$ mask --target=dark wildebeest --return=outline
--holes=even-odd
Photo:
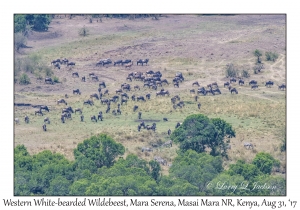
[[[150,59],[143,59],[145,60],[139,59],[137,62],[137,66],[139,63],[142,64],[142,67],[145,62],[147,66],[147,64],[149,60]]]
[[[146,151],[147,152],[152,152],[154,150],[152,148],[144,147],[142,148],[142,152]]]
[[[55,64],[56,63],[61,63],[61,60],[60,59],[56,59],[56,60],[51,61],[51,65]]]
[[[218,86],[217,82],[214,82],[210,85],[215,87],[218,88]]]
[[[45,83],[48,84],[46,83],[54,84],[52,78],[45,78]]]
[[[44,123],[48,122],[46,123],[50,124],[50,120],[49,117],[45,117],[47,118],[44,118]]]
[[[274,82],[270,81],[267,81],[265,85],[266,86],[268,87],[273,86]]]
[[[142,112],[138,112],[138,119],[141,119]]]
[[[140,132],[141,126],[139,125],[137,126],[138,132]]]
[[[201,103],[198,103],[198,109],[202,108],[201,107]]]
[[[64,103],[66,106],[67,104],[67,102],[63,99],[61,99],[57,101],[57,104]]]
[[[127,80],[132,81],[132,79],[129,75],[126,79]]]
[[[68,61],[67,66],[75,66],[75,62],[69,62]]]
[[[174,83],[174,87],[180,88],[179,87],[179,83],[177,82],[178,83]]]
[[[65,98],[68,98],[68,96],[69,95],[65,94]]]
[[[192,83],[192,86],[197,85],[199,87],[200,85],[197,80],[196,82]]]
[[[168,135],[171,135],[171,131],[172,130],[168,129]]]
[[[251,88],[253,90],[258,88],[258,85],[252,85]]]
[[[245,142],[244,145],[244,147],[248,149],[252,148],[253,150],[253,144],[248,142]]]
[[[64,123],[65,123],[65,114],[61,114],[61,122]]]
[[[163,121],[168,121],[168,119],[167,118],[163,118]]]
[[[190,89],[190,93],[191,93],[195,94],[195,89]]]
[[[99,80],[98,76],[91,76],[92,81],[99,81]]]
[[[79,77],[79,76],[78,72],[73,72],[72,75],[73,78],[74,76]]]
[[[81,93],[79,89],[73,89],[73,94],[77,94],[81,95]]]
[[[227,85],[227,87],[230,85],[229,82],[225,82],[224,85],[224,89]]]
[[[100,94],[101,92],[101,88],[99,86],[98,91]]]
[[[256,85],[257,83],[257,81],[255,80],[251,80],[249,83],[249,85]]]
[[[94,105],[93,101],[89,99],[83,102],[84,106],[85,104],[89,104],[90,106]]]
[[[120,114],[120,116],[122,112],[121,111],[119,107],[117,110],[117,114]]]
[[[102,87],[106,88],[105,82],[103,81],[99,83],[99,87],[100,87],[104,86]]]
[[[116,116],[117,114],[116,110],[114,110],[113,109],[112,114]]]
[[[116,92],[116,94],[124,92],[121,90],[123,89],[118,89],[114,92]]]
[[[95,73],[91,72],[90,74],[89,72],[89,77],[94,76],[95,76]]]
[[[75,115],[76,113],[76,112],[80,112],[81,115],[82,113],[82,109],[80,108],[76,108],[75,111]]]
[[[235,82],[236,82],[236,79],[234,78],[230,78],[230,83]]]
[[[122,61],[122,65],[125,64],[127,64],[133,62],[129,59],[125,59],[127,60]]]
[[[147,95],[146,93],[146,97],[149,101],[150,100],[151,94],[149,92]]]
[[[121,101],[121,105],[123,105],[123,103],[126,103],[127,105],[127,99],[123,99],[122,97]]]
[[[80,117],[80,121],[83,122],[84,120],[84,116],[82,114]]]
[[[122,93],[121,96],[122,99],[123,97],[127,99],[129,99],[129,97],[127,93]]]
[[[286,89],[286,86],[287,85],[283,84],[277,87],[279,88],[277,89],[284,90]]]
[[[109,90],[108,89],[104,91],[103,95],[109,95]]]
[[[42,127],[43,131],[47,131],[46,124],[42,124],[44,125]]]
[[[60,64],[58,63],[54,63],[54,68],[56,68],[60,69]]]
[[[197,103],[198,100],[198,96],[195,96],[194,98]]]
[[[136,89],[140,90],[140,88],[137,84],[135,87],[134,85],[134,90],[136,90]]]
[[[40,110],[44,110],[48,112],[49,112],[49,108],[48,107],[43,105],[44,106],[40,106]]]
[[[98,94],[94,93],[95,94],[91,94],[90,97],[90,98],[94,98],[93,97],[97,99],[98,101],[99,99]]]
[[[144,97],[143,96],[139,96],[136,98],[138,102],[140,100],[145,101]]]
[[[81,79],[82,82],[85,82],[86,80],[86,79],[84,75]]]
[[[108,106],[106,110],[106,112],[107,114],[110,110],[110,106]]]
[[[168,84],[169,85],[168,81],[166,79],[162,79],[164,80],[161,80],[161,84],[164,83]]]
[[[240,79],[239,80],[239,85],[244,85],[244,80]]]
[[[237,93],[238,95],[238,90],[237,92],[236,88],[232,88],[230,91],[232,95],[234,91],[236,95]]]
[[[213,91],[215,95],[215,93],[221,94],[221,92],[219,88],[215,89],[212,89],[212,93]]]
[[[24,119],[25,121],[25,123],[29,123],[29,117],[26,115]]]
[[[92,116],[91,117],[91,121],[93,121],[97,122],[97,119],[95,115],[94,115]]]
[[[175,127],[175,129],[179,127],[180,125],[180,123],[178,122]]]
[[[114,62],[114,66],[118,64],[124,65],[123,64],[122,60],[118,60]]]
[[[69,62],[68,59],[65,58],[61,60],[61,64],[67,64]]]
[[[135,112],[138,108],[138,106],[136,104],[133,108],[133,112]]]
[[[71,109],[73,108],[69,106],[69,107],[63,109],[62,112],[63,113],[74,113],[73,109]]]
[[[98,114],[98,120],[103,121],[103,119],[102,112]]]

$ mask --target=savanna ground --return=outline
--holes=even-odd
[[[126,154],[133,153],[144,159],[150,160],[156,155],[165,158],[170,162],[176,157],[177,146],[155,149],[153,153],[141,152],[141,148],[155,142],[168,140],[167,129],[174,130],[177,122],[182,122],[189,114],[202,113],[211,118],[219,117],[231,124],[236,132],[236,137],[231,139],[231,150],[228,150],[229,160],[225,161],[225,167],[239,159],[251,161],[257,152],[265,151],[270,153],[282,163],[281,171],[285,172],[286,154],[280,150],[286,127],[286,92],[278,90],[277,86],[286,82],[286,24],[285,15],[247,15],[225,16],[167,15],[156,20],[150,18],[129,20],[125,19],[110,19],[102,18],[102,22],[96,19],[91,23],[84,17],[77,16],[71,19],[62,15],[53,19],[47,32],[33,32],[28,36],[27,47],[15,55],[15,59],[30,56],[36,56],[52,68],[60,83],[52,85],[36,80],[35,75],[30,73],[31,84],[24,86],[16,83],[14,87],[15,95],[15,103],[29,103],[33,105],[42,104],[50,106],[50,112],[43,116],[34,116],[36,108],[15,106],[15,116],[21,119],[20,125],[14,125],[14,145],[24,144],[30,153],[34,154],[46,149],[63,154],[69,159],[73,159],[73,149],[85,139],[98,133],[107,133],[126,147]],[[138,91],[131,90],[128,96],[151,94],[151,99],[146,102],[136,102],[129,100],[127,105],[121,105],[122,115],[114,116],[110,113],[104,115],[104,121],[95,123],[90,121],[90,115],[96,115],[100,110],[105,112],[106,106],[95,100],[95,106],[83,105],[83,101],[88,99],[90,95],[97,92],[99,82],[94,82],[87,76],[92,71],[106,84],[111,97],[124,81],[133,85],[143,86],[143,82],[137,81],[129,82],[125,80],[128,73],[138,71],[145,72],[148,70],[161,71],[162,77],[171,82],[176,72],[181,71],[185,79],[178,89],[171,84],[163,87],[172,94],[168,97],[155,97],[155,91],[145,87]],[[230,80],[224,76],[226,63],[232,63],[241,70],[248,70],[251,75],[245,82],[245,86],[231,85],[237,88],[239,93],[231,95],[227,88],[223,88],[223,83]],[[189,91],[196,80],[202,87],[215,81],[219,84],[222,94],[213,96],[198,96],[202,105],[200,110]],[[80,122],[79,114],[73,114],[72,119],[63,124],[60,120],[60,113],[65,104],[57,105],[56,101],[64,97],[66,93],[70,96],[66,100],[73,108],[83,108],[84,122]],[[259,74],[254,74],[252,69],[257,59],[252,53],[256,50],[277,52],[280,57],[274,62],[262,60],[265,67]],[[146,124],[157,123],[157,132],[137,131],[137,114],[132,111],[133,105],[138,105]],[[120,66],[96,67],[96,62],[107,57],[115,61],[121,59],[130,59],[134,61],[130,69]],[[65,57],[77,64],[73,67],[62,66],[59,70],[50,65],[50,61]],[[186,104],[182,109],[173,110],[170,98],[177,93]],[[51,123],[47,127],[47,132],[42,131],[43,117],[50,117]],[[149,58],[149,66],[137,66],[135,60]],[[258,80],[258,90],[251,90],[248,82],[253,79]],[[85,26],[90,33],[85,37],[79,36],[78,31]],[[253,150],[244,148],[243,142],[252,142],[255,146]],[[269,80],[275,81],[273,88],[267,88],[263,85]],[[72,95],[72,89],[81,89],[82,95]],[[29,125],[24,123],[24,115],[29,115],[30,121]],[[79,72],[79,78],[72,78],[72,72]],[[81,76],[86,76],[87,82],[81,82]],[[116,104],[112,103],[111,110],[116,109]],[[170,121],[164,122],[162,117],[167,117]],[[166,166],[163,172],[167,173]]]

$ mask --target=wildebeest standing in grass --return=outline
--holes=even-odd
[[[41,110],[42,109],[35,111],[35,115],[38,114],[38,115],[42,115],[43,117],[43,114]]]
[[[138,106],[136,104],[133,108],[133,112],[135,112],[138,108]]]
[[[43,131],[47,131],[46,124],[43,124],[42,129],[43,127]]]
[[[67,102],[63,99],[61,99],[57,101],[57,104],[64,103],[66,106],[67,104]]]
[[[69,62],[68,61],[67,66],[75,66],[75,62]]]
[[[81,93],[79,89],[73,89],[73,94],[77,94],[81,95]]]
[[[172,130],[168,129],[168,135],[171,135],[171,131]]]
[[[72,75],[72,77],[79,77],[79,76],[78,72],[73,72]]]
[[[180,123],[178,122],[175,127],[175,129],[179,127],[180,125]]]
[[[50,124],[50,120],[49,117],[47,117],[44,119],[44,123],[48,122],[46,123]]]
[[[163,121],[168,121],[168,119],[167,118],[163,118]]]
[[[97,122],[96,116],[94,115],[92,116],[91,117],[91,121],[93,121]]]
[[[101,88],[102,87],[106,88],[106,85],[104,81],[103,81],[99,83],[99,87]]]
[[[269,87],[273,86],[274,82],[270,81],[267,81],[265,85],[267,87]]]
[[[65,114],[61,114],[61,122],[64,123],[65,123]]]
[[[142,112],[138,112],[138,119],[141,119]]]
[[[52,79],[53,78],[45,78],[45,83],[48,84],[49,83],[53,85],[54,83]]]
[[[84,120],[84,116],[82,114],[80,117],[80,121],[83,122]]]
[[[29,123],[29,117],[26,115],[24,119],[25,121],[25,123]]]
[[[85,82],[86,80],[86,79],[84,75],[81,79],[82,82]]]
[[[198,109],[200,109],[201,105],[202,104],[198,103]]]
[[[143,59],[145,60],[140,59],[137,61],[137,65],[140,64],[142,64],[142,67],[145,62],[146,66],[149,61],[149,59]]]
[[[194,98],[197,103],[198,100],[198,96],[195,96]]]
[[[82,109],[80,108],[76,108],[74,111],[76,115],[76,112],[80,112],[81,115],[82,113]]]

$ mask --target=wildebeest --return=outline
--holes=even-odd
[[[29,123],[29,117],[26,115],[24,119],[25,121],[25,123]]]
[[[167,141],[161,146],[168,146],[172,147],[172,145],[173,141],[171,140]]]
[[[16,124],[20,124],[19,118],[15,118],[14,120]]]
[[[165,96],[163,95],[168,95],[169,97],[170,93],[169,95],[169,91],[158,91],[160,92],[156,92],[156,96],[160,95]]]
[[[133,112],[135,112],[138,108],[138,106],[136,104],[133,108]]]
[[[211,89],[214,94],[216,93],[221,94],[221,92],[219,88],[215,89]]]
[[[134,88],[135,91],[137,89],[140,90],[140,87],[137,85],[135,85]]]
[[[194,83],[193,81],[192,86],[197,85],[199,88],[200,84],[199,85],[198,81],[195,82]]]
[[[147,66],[147,64],[149,60],[150,59],[143,59],[145,60],[139,59],[137,62],[137,66],[139,63],[142,64],[142,67],[145,62]]]
[[[249,83],[249,85],[256,85],[257,83],[257,81],[255,80],[251,80]]]
[[[64,123],[65,123],[65,114],[61,114],[61,122]]]
[[[78,72],[73,72],[72,75],[73,78],[74,76],[79,77],[79,76]]]
[[[123,60],[118,60],[114,62],[114,66],[118,64],[123,64],[122,61]]]
[[[116,94],[124,92],[121,90],[123,89],[118,89],[114,92],[116,92]]]
[[[76,108],[75,111],[75,115],[76,113],[76,112],[80,112],[81,115],[82,113],[82,109],[80,108]]]
[[[251,88],[253,90],[258,88],[258,85],[252,85]]]
[[[149,101],[150,100],[151,94],[149,92],[147,95],[146,93],[146,97]]]
[[[99,80],[98,76],[94,76],[96,75],[92,76],[91,75],[91,79],[94,81],[99,81]]]
[[[236,82],[236,79],[234,78],[230,78],[230,83],[235,82]]]
[[[71,106],[68,107],[63,109],[62,112],[63,113],[74,113],[74,112]]]
[[[133,62],[129,59],[126,59],[122,61],[122,65],[125,64],[127,64]]]
[[[51,65],[57,63],[61,63],[61,60],[60,59],[56,59],[56,60],[51,61]]]
[[[66,106],[67,104],[67,102],[63,99],[61,99],[57,101],[57,104],[64,103]]]
[[[53,85],[54,84],[52,78],[45,78],[45,82],[46,84],[49,83]]]
[[[155,133],[156,127],[156,123],[153,123],[152,126],[148,125],[146,126],[147,130],[153,130]]]
[[[68,61],[67,66],[75,66],[75,62],[69,62]]]
[[[92,95],[91,93],[90,98],[94,98],[93,97],[97,99],[98,101],[99,99],[98,94],[96,93],[93,94]]]
[[[83,122],[84,120],[84,116],[82,115],[80,115],[80,121]]]
[[[106,112],[107,114],[110,110],[110,106],[108,106],[106,110]]]
[[[122,113],[120,108],[117,109],[117,114],[120,114],[121,116],[121,112]]]
[[[287,85],[283,84],[277,87],[279,88],[277,89],[284,90],[286,89],[286,86]]]
[[[265,85],[266,86],[268,87],[273,86],[274,82],[270,81],[267,81]]]
[[[147,152],[152,152],[154,150],[152,148],[144,147],[142,148],[142,152],[146,151]]]
[[[168,84],[169,85],[168,81],[166,79],[162,79],[164,80],[161,80],[161,84],[164,83]]]
[[[49,112],[49,110],[48,106],[42,105],[41,107],[40,105],[40,110],[44,110],[48,112]]]
[[[85,82],[86,80],[86,79],[84,75],[81,79],[82,82]]]
[[[168,121],[168,119],[167,118],[163,118],[163,121]]]
[[[174,87],[180,88],[179,87],[179,83],[177,81],[175,84],[174,82]]]
[[[132,79],[129,75],[127,78],[126,76],[126,80],[132,81]]]
[[[225,82],[224,85],[224,89],[227,85],[227,87],[230,85],[229,82]]]
[[[197,105],[199,110],[201,107],[201,103],[197,103],[199,104]]]
[[[134,102],[136,99],[135,100],[135,95],[132,95],[131,98]]]
[[[65,98],[68,98],[68,96],[69,95],[65,94]]]
[[[69,62],[68,59],[65,58],[61,60],[61,64],[67,64]]]
[[[244,147],[248,149],[252,148],[253,150],[253,144],[249,142],[245,142],[244,145]]]
[[[46,124],[42,124],[44,125],[42,127],[43,131],[47,131]]]
[[[85,106],[85,104],[89,104],[90,106],[94,105],[93,101],[89,99],[87,101],[86,99],[83,103]]]
[[[103,117],[102,112],[99,112],[98,116],[98,120],[103,121]]]
[[[38,115],[42,115],[43,117],[43,114],[41,110],[37,110],[36,112],[35,110],[35,115],[38,114]]]
[[[141,126],[139,125],[137,126],[138,132],[140,132]]]
[[[91,121],[93,121],[97,122],[97,119],[95,115],[94,115],[92,116],[91,117]]]
[[[56,68],[60,69],[60,65],[61,64],[57,63],[52,64],[54,65],[54,68]]]
[[[81,93],[79,89],[73,89],[73,94],[77,94],[81,95]]]
[[[123,98],[123,97],[127,99],[129,99],[129,97],[127,93],[121,93],[121,98]]]
[[[123,99],[122,97],[121,101],[121,105],[123,105],[123,103],[126,103],[127,105],[127,99]]]
[[[197,103],[198,100],[198,96],[195,96],[194,98]]]
[[[144,128],[146,127],[145,122],[143,121],[138,125]]]
[[[194,93],[195,95],[195,89],[190,89],[190,93]]]
[[[145,101],[144,97],[142,96],[137,96],[136,100],[137,99],[138,102],[140,100]]]
[[[50,124],[50,120],[49,117],[45,117],[47,118],[44,118],[44,123],[48,122],[46,123]]]
[[[168,129],[168,135],[171,135],[171,131],[172,130]]]
[[[133,64],[133,62],[127,64],[125,64],[125,68],[130,68]]]
[[[237,92],[236,88],[233,88],[230,90],[231,94],[236,93],[234,94],[238,94],[238,90]]]
[[[239,80],[239,85],[244,85],[244,80],[240,79]]]
[[[141,119],[142,112],[138,112],[138,119]]]
[[[178,122],[175,127],[175,129],[179,127],[180,125],[180,123]]]
[[[105,82],[103,81],[99,83],[99,87],[100,87],[104,86],[102,87],[106,88]]]

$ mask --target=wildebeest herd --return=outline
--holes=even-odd
[[[89,94],[90,97],[82,102],[83,105],[93,106],[97,101],[106,107],[106,111],[101,111],[97,114],[91,115],[88,119],[92,122],[98,123],[105,120],[103,113],[108,114],[110,113],[115,116],[122,115],[122,106],[127,104],[128,99],[129,100],[142,103],[133,105],[132,110],[134,114],[138,110],[138,116],[137,133],[144,129],[155,132],[157,129],[155,122],[149,125],[145,124],[145,122],[142,118],[142,111],[143,103],[151,100],[155,100],[156,97],[171,97],[171,102],[173,110],[185,108],[185,102],[177,95],[172,95],[170,91],[164,89],[171,84],[176,88],[180,88],[181,84],[186,80],[181,72],[177,72],[174,76],[170,83],[166,78],[162,78],[162,72],[150,70],[145,72],[131,72],[124,78],[125,82],[121,84],[120,88],[113,91],[109,91],[104,81],[99,81],[99,77],[93,72],[89,73],[88,77],[94,82],[99,82],[97,91]],[[194,95],[195,102],[198,102],[196,108],[200,110],[202,104],[198,101],[200,96],[214,96],[222,93],[217,82],[215,82],[202,86],[198,81],[194,81],[191,86],[198,86],[197,90],[193,89],[189,89],[189,93]],[[84,122],[84,117],[82,108],[73,108],[70,106],[62,108],[60,119],[63,124],[72,119],[72,114],[80,113],[79,122]],[[96,66],[107,66],[109,65],[131,67],[133,65],[133,61],[129,59],[122,60],[118,60],[114,62],[110,59],[102,59],[96,63]],[[236,87],[232,87],[231,85],[237,82],[239,86],[245,85],[245,81],[241,78],[230,78],[229,81],[224,83],[224,88],[227,88],[231,94],[238,94],[238,91]],[[70,62],[66,59],[57,59],[50,62],[56,68],[60,69],[60,65],[75,66],[75,62]],[[41,105],[38,110],[36,110],[34,114],[44,116],[43,111],[50,112],[49,106]],[[155,97],[151,99],[151,92],[144,95],[138,94],[141,88],[151,90],[155,90]],[[140,59],[135,63],[138,66],[148,65],[149,59]],[[81,79],[78,72],[73,72],[71,77],[78,78],[83,82],[86,82],[86,76],[82,76]],[[257,81],[252,80],[248,82],[252,90],[258,89]],[[42,126],[43,131],[47,131],[46,123],[50,125],[50,118],[46,117]],[[57,105],[63,104],[68,105],[67,101],[64,99],[57,100]],[[72,90],[73,95],[81,95],[81,91],[77,88]],[[269,88],[274,85],[274,81],[266,81],[265,86]],[[160,162],[161,164],[165,165],[166,161],[159,157],[156,157],[156,161]],[[45,78],[45,84],[53,84],[53,80],[50,78]],[[129,83],[133,81],[138,81],[142,83],[132,87]],[[171,140],[164,143],[162,146],[172,146],[172,142]],[[141,149],[150,153],[154,149],[145,147]],[[287,85],[283,84],[277,88],[284,91]],[[112,110],[111,109],[111,103],[117,104],[117,108]],[[24,119],[25,123],[29,123],[29,117],[26,115]],[[175,129],[181,125],[180,122],[176,122]],[[169,121],[165,116],[161,118],[165,122]],[[169,128],[166,133],[171,136],[171,129]],[[14,121],[19,124],[19,119]],[[110,93],[116,93],[112,97]],[[64,98],[68,98],[67,93]],[[252,146],[247,145],[247,149]]]

